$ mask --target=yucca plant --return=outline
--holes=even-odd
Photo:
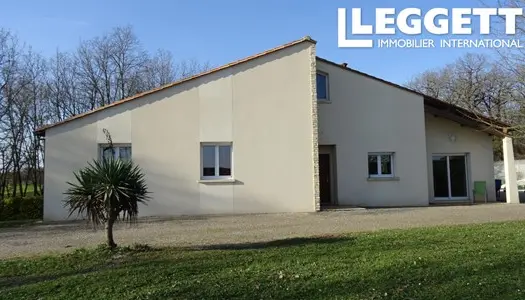
[[[87,217],[88,221],[96,227],[100,225],[105,225],[107,236],[107,243],[108,247],[113,248],[117,247],[113,237],[113,225],[119,219],[126,222],[134,222],[138,215],[138,207],[139,203],[146,203],[149,199],[147,186],[145,181],[145,177],[141,169],[131,161],[104,158],[100,161],[95,160],[86,167],[74,173],[77,183],[67,182],[70,186],[65,193],[66,197],[65,202],[65,207],[70,211],[70,216],[75,213],[82,215]]]

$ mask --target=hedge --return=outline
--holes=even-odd
[[[25,197],[21,197],[7,198],[0,202],[0,221],[28,220],[41,219],[43,218],[43,196],[27,196]]]

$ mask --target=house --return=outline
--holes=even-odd
[[[124,159],[131,158],[144,170],[153,199],[139,211],[142,216],[293,212],[314,212],[329,206],[395,207],[404,206],[427,206],[433,203],[470,202],[473,198],[472,186],[475,181],[486,181],[488,201],[495,201],[492,136],[503,137],[506,161],[513,166],[512,140],[506,135],[507,125],[485,118],[411,90],[316,56],[316,42],[308,37],[301,39],[183,80],[131,97],[37,130],[45,139],[44,220],[62,220],[69,216],[62,203],[68,180],[73,180],[72,173],[103,154],[107,143],[105,132],[109,132],[117,150],[116,155]],[[515,174],[508,172],[509,182]]]

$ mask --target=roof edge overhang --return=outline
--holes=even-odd
[[[425,112],[456,122],[463,126],[467,126],[474,129],[485,132],[489,134],[501,137],[509,136],[512,131],[511,125],[499,121],[491,118],[474,113],[455,105],[424,94],[409,88],[365,73],[317,56],[317,60],[328,64],[381,82],[391,86],[423,97],[424,101]]]
[[[365,73],[320,57],[315,59],[343,69],[381,82],[386,84],[423,97],[424,101],[425,112],[430,114],[448,119],[458,123],[463,126],[467,126],[485,132],[489,134],[503,137],[509,135],[512,130],[510,125],[469,111],[457,106],[429,96],[408,88]],[[56,123],[43,126],[34,131],[35,135],[43,138],[47,129],[62,125],[108,108],[122,104],[178,85],[228,68],[232,67],[299,44],[305,42],[318,43],[309,36],[306,36],[300,39],[236,61],[227,64],[193,76],[147,91],[132,96],[84,113],[77,115]]]
[[[166,85],[150,90],[116,101],[112,103],[87,112],[73,116],[62,121],[42,126],[34,131],[34,135],[44,138],[46,130],[54,127],[59,126],[84,117],[96,113],[105,109],[119,105],[157,92],[200,78],[210,74],[218,72],[256,59],[305,42],[311,43],[315,45],[317,42],[309,36],[305,36],[305,37],[273,48],[241,59],[221,66],[198,74],[187,78],[182,79]]]
[[[500,137],[504,137],[509,136],[512,130],[510,125],[472,112],[457,106],[429,96],[424,96],[424,109],[426,113],[453,121],[463,126],[469,127],[488,134]]]

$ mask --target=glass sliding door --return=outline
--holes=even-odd
[[[448,156],[449,160],[450,192],[450,198],[468,198],[467,187],[466,159],[465,155],[460,156]]]
[[[434,192],[434,198],[443,198],[448,197],[449,193],[448,188],[448,178],[447,156],[433,156],[433,170]]]
[[[434,198],[443,200],[450,199],[450,200],[457,199],[468,199],[468,193],[467,162],[466,155],[433,155],[433,171],[434,193]]]

